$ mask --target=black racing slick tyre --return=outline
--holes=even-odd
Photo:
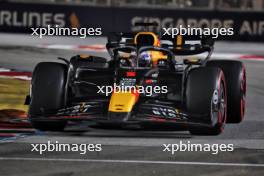
[[[226,103],[227,103],[225,78],[223,73],[221,69],[217,68],[203,67],[198,67],[200,68],[195,68],[190,71],[187,79],[186,88],[186,109],[190,117],[190,121],[196,122],[205,125],[200,125],[190,126],[189,129],[190,133],[194,135],[216,135],[220,134],[223,130],[226,122]]]
[[[66,121],[62,121],[45,119],[46,117],[43,115],[52,111],[60,109],[64,106],[64,94],[66,79],[67,66],[63,64],[59,63],[51,62],[40,62],[35,68],[33,72],[31,84],[31,100],[28,114],[33,127],[39,130],[46,131],[62,131],[65,127],[67,123]]]
[[[244,117],[246,106],[245,108],[246,96],[246,72],[245,67],[243,63],[239,61],[225,60],[213,60],[208,62],[207,61],[207,66],[212,67],[217,67],[222,69],[224,73],[227,85],[227,100],[228,104],[227,111],[227,123],[238,123],[242,121]]]

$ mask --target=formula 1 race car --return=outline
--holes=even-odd
[[[209,37],[203,36],[178,36],[174,38],[167,36],[161,36],[152,32],[140,32],[136,33],[123,33],[115,34],[108,38],[106,46],[111,58],[104,58],[96,56],[80,55],[75,56],[68,60],[59,58],[65,62],[41,62],[35,67],[32,77],[30,96],[28,97],[29,109],[28,115],[33,127],[40,130],[57,131],[63,130],[69,121],[80,120],[88,120],[99,124],[110,125],[114,124],[124,126],[132,124],[140,126],[167,124],[186,127],[193,135],[217,135],[222,132],[226,123],[238,123],[242,121],[245,113],[246,78],[245,68],[242,62],[230,60],[209,60],[213,50],[214,41]]]

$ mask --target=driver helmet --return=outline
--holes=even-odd
[[[139,66],[143,67],[147,67],[151,66],[152,59],[151,58],[151,53],[146,51],[144,52],[142,52],[139,57]]]

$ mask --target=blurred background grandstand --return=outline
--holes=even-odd
[[[41,3],[72,4],[84,5],[95,6],[121,7],[125,7],[152,8],[189,8],[193,9],[193,8],[213,10],[240,10],[244,11],[245,10],[260,11],[264,10],[264,0],[41,0],[37,1],[31,0],[0,0],[0,1],[13,2],[23,2],[27,3],[28,2]]]
[[[111,32],[135,32],[143,29],[134,24],[141,22],[155,22],[158,24],[157,31],[162,27],[178,27],[179,25],[206,28],[220,28],[222,27],[234,29],[234,35],[226,37],[218,37],[219,40],[248,41],[264,41],[264,0],[37,0],[0,0],[0,31],[5,32],[28,33],[33,32],[29,29],[32,27],[47,27],[47,25],[57,25],[61,27],[87,27],[102,28],[104,37]]]

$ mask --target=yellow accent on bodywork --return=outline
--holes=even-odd
[[[188,61],[192,63],[196,63],[200,60],[197,58],[188,58]]]
[[[177,46],[176,49],[182,49],[183,39],[181,35],[177,35],[176,46]]]
[[[131,53],[120,53],[120,55],[119,53],[120,57],[124,58],[128,58],[131,57]]]
[[[109,106],[108,111],[113,112],[131,112],[133,107],[135,104],[137,99],[135,94],[128,92],[122,92],[118,93],[113,93],[111,97]]]
[[[150,52],[152,61],[154,65],[156,65],[159,59],[160,60],[167,60],[168,58],[168,56],[159,51],[148,51]]]
[[[86,54],[82,54],[80,55],[79,55],[81,59],[89,59],[90,57],[91,56]]]

